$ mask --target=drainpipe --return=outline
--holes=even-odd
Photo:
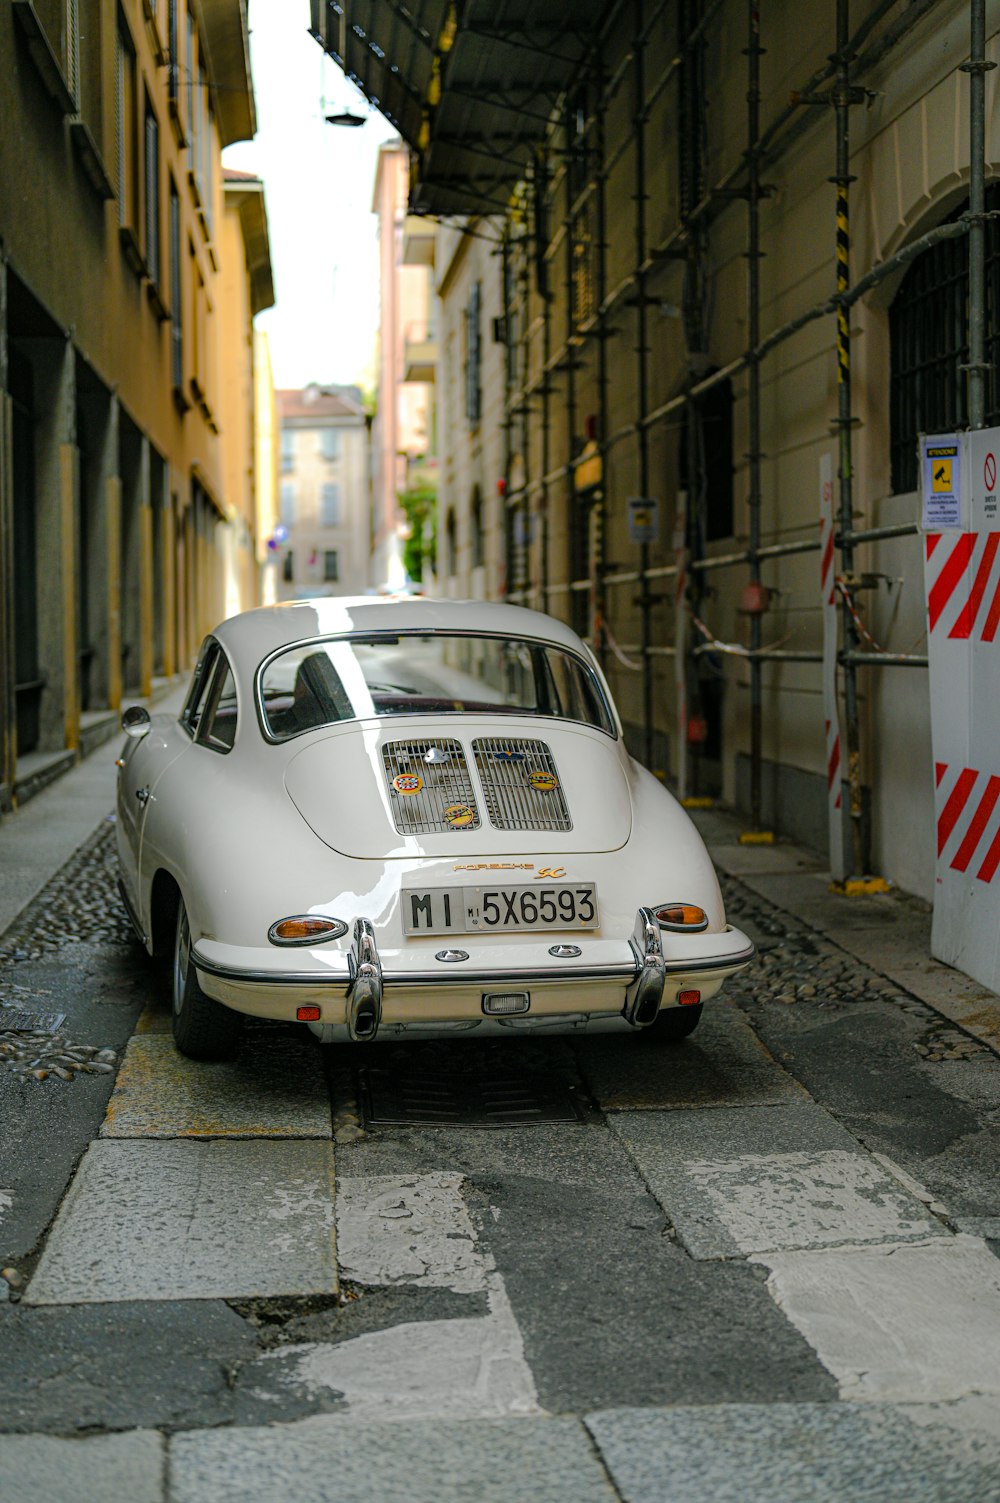
[[[643,32],[644,12],[643,0],[636,0],[634,11],[635,36],[634,47],[635,214],[636,314],[637,326],[638,488],[642,498],[649,498],[649,438],[646,424],[648,368],[646,275],[642,268],[646,260],[645,101],[644,51],[646,43]],[[646,541],[640,544],[640,594],[643,695],[644,761],[648,768],[653,766],[653,739],[652,618],[653,599],[649,584],[650,548]]]
[[[566,373],[566,419],[567,491],[566,502],[570,533],[580,525],[575,478],[575,442],[577,434],[577,405],[576,382],[577,353],[573,340],[575,332],[574,305],[574,261],[573,206],[570,195],[571,189],[568,149],[563,161],[565,165],[564,185],[566,210],[564,221],[566,320],[565,349]],[[575,571],[569,566],[574,554],[571,545],[564,554],[568,578],[572,580]],[[572,595],[566,604],[571,625],[574,611]],[[571,126],[567,119],[565,137],[568,148]],[[586,152],[586,135],[582,149]]]
[[[983,219],[985,204],[985,73],[996,65],[985,60],[985,0],[970,0],[970,61],[961,66],[970,76],[970,181],[969,204],[969,362],[967,367],[969,427],[974,430],[985,428],[985,382],[989,366],[985,359],[985,223]]]
[[[848,0],[836,0],[836,82],[834,94],[836,129],[836,298],[841,299],[848,293],[850,236],[849,223],[850,150],[849,121],[851,98]],[[857,693],[857,670],[851,656],[858,650],[858,634],[853,616],[846,601],[842,605],[843,649],[841,659],[844,693],[848,791],[851,832],[852,871],[860,877],[868,870],[868,864],[862,805],[859,713]],[[841,571],[848,579],[854,572],[854,549],[849,537],[853,529],[852,413],[849,314],[847,305],[840,300],[837,309],[838,400],[839,504]]]
[[[609,392],[608,341],[612,336],[608,327],[605,303],[607,295],[607,227],[606,190],[605,77],[603,66],[599,65],[596,76],[597,100],[596,135],[596,234],[597,238],[596,295],[599,312],[597,381],[598,385],[598,441],[601,457],[601,492],[595,506],[594,529],[592,535],[591,577],[592,585],[592,640],[603,669],[607,669],[608,650],[603,629],[607,608],[605,579],[608,571],[606,543],[608,436]]]
[[[540,575],[541,611],[549,612],[549,544],[550,540],[549,511],[549,474],[551,466],[550,448],[551,426],[550,399],[551,386],[549,368],[552,339],[551,294],[547,279],[542,298],[542,364],[543,378],[540,392],[542,405],[541,428],[541,480],[539,502],[541,517]]]
[[[512,513],[510,504],[514,419],[511,411],[513,394],[510,353],[513,324],[513,309],[510,296],[512,247],[510,241],[508,219],[504,232],[501,249],[501,268],[505,337],[504,352],[504,450],[502,507],[504,596],[510,595],[514,589]]]
[[[747,284],[749,365],[748,369],[748,416],[749,438],[748,502],[749,520],[748,560],[751,585],[760,585],[761,496],[760,369],[757,348],[760,341],[760,286],[759,175],[760,39],[760,15],[757,0],[749,0],[748,12],[747,163],[748,262]],[[753,832],[762,829],[762,771],[763,749],[762,720],[762,662],[755,656],[750,661],[751,699],[751,820]],[[762,645],[762,617],[758,611],[750,616],[750,645],[755,655]]]

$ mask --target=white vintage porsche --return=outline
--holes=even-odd
[[[695,1028],[705,1002],[754,955],[750,940],[727,923],[717,880],[702,841],[681,806],[629,755],[605,680],[593,655],[570,629],[547,616],[499,603],[363,598],[298,602],[253,610],[224,622],[204,643],[179,720],[127,710],[117,798],[120,887],[133,924],[150,954],[173,954],[173,1033],[179,1049],[196,1058],[223,1058],[234,1048],[243,1015],[304,1022],[324,1041],[632,1028],[679,1040]]]

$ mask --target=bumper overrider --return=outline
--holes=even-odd
[[[190,956],[205,991],[226,1005],[254,1015],[293,1020],[303,1011],[321,1014],[323,1036],[331,1031],[354,1042],[372,1042],[386,1023],[386,1031],[432,1031],[437,1020],[445,1031],[497,1022],[487,1004],[494,994],[525,988],[522,1016],[501,1019],[503,1028],[574,1027],[592,1020],[608,1027],[643,1029],[654,1023],[662,1007],[673,1005],[682,989],[695,988],[706,1001],[730,977],[750,963],[756,948],[738,929],[686,937],[682,945],[662,931],[651,908],[639,908],[626,956],[614,963],[480,969],[462,964],[461,974],[451,965],[434,970],[395,971],[383,967],[372,922],[364,918],[355,919],[345,975],[341,951],[325,971],[252,968],[231,964],[223,946],[202,941]],[[296,1006],[303,1001],[314,1005],[308,1010]]]

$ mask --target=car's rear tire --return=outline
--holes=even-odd
[[[679,1044],[693,1033],[700,1022],[703,1010],[703,1003],[691,1006],[663,1008],[647,1032],[660,1042],[668,1044]]]
[[[186,1055],[197,1060],[216,1061],[230,1058],[234,1052],[242,1029],[243,1016],[206,996],[199,985],[196,972],[190,958],[190,928],[183,899],[179,899],[172,976],[172,1030],[176,1047]]]

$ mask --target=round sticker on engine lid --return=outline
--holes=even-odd
[[[405,795],[413,795],[419,793],[423,787],[423,781],[421,775],[414,773],[398,774],[393,780],[393,788],[399,793]]]
[[[535,771],[528,774],[528,782],[533,789],[540,792],[551,792],[558,788],[558,780],[553,773],[541,771]]]
[[[451,828],[467,828],[476,822],[476,811],[471,805],[459,803],[448,807],[443,811],[443,821]]]

